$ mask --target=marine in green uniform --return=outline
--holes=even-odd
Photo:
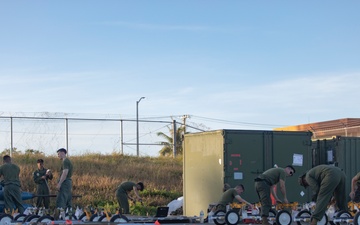
[[[62,208],[64,209],[73,207],[72,206],[72,181],[71,179],[73,171],[73,166],[70,160],[66,156],[67,151],[63,148],[59,148],[61,149],[57,150],[58,156],[62,162],[60,174],[61,174],[57,185],[58,195],[57,193],[56,206],[58,208]]]
[[[116,191],[116,197],[119,204],[119,208],[120,208],[119,212],[123,214],[130,214],[128,198],[129,199],[133,201],[137,198],[140,201],[142,201],[142,198],[140,196],[138,191],[143,191],[144,187],[144,184],[141,182],[136,183],[129,181],[125,181],[127,182],[122,182],[118,187]],[[129,194],[133,189],[136,196],[136,197],[132,198]]]
[[[4,187],[4,195],[5,209],[10,210],[11,213],[14,208],[14,205],[16,209],[17,207],[19,213],[23,213],[24,212],[24,208],[22,205],[21,191],[20,178],[19,180],[20,169],[17,165],[12,163],[11,158],[8,154],[3,157],[3,164],[0,168],[0,175],[3,179],[2,183]]]
[[[271,200],[270,193],[275,197],[276,201],[282,202],[278,197],[275,189],[277,184],[279,183],[281,192],[284,198],[283,202],[288,203],[286,192],[285,181],[287,176],[292,176],[295,172],[294,166],[289,165],[284,168],[272,168],[267,170],[263,173],[258,176],[255,180],[255,188],[259,198],[261,204],[262,224],[269,225],[268,218],[269,214],[272,204]]]
[[[333,195],[334,196],[338,210],[347,210],[346,194],[345,192],[346,176],[344,172],[340,170],[340,168],[330,165],[318,165],[299,177],[299,184],[305,188],[309,186],[312,190],[314,194],[313,196],[313,200],[316,201],[316,206],[314,211],[312,215],[311,225],[316,225],[318,221],[320,221],[324,215],[328,205]]]
[[[360,202],[360,172],[359,172],[352,178],[351,185],[351,191],[349,195],[352,201],[357,202],[357,203]]]
[[[50,170],[44,168],[44,163],[43,159],[38,159],[37,161],[37,165],[38,169],[33,173],[33,179],[34,181],[37,185],[37,195],[49,195],[50,193],[49,187],[48,184],[48,180],[52,180],[53,176]],[[49,209],[50,203],[50,197],[37,197],[36,207],[42,207],[42,205],[46,208],[44,209]]]
[[[234,187],[236,188],[230,188],[225,191],[222,195],[216,206],[210,211],[214,212],[209,215],[211,215],[217,211],[220,210],[225,210],[226,212],[226,207],[229,203],[230,204],[236,200],[239,202],[245,203],[246,204],[252,208],[252,205],[240,196],[245,190],[243,185],[241,184],[238,185]]]

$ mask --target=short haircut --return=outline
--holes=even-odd
[[[9,162],[11,159],[12,158],[8,155],[6,155],[3,157],[3,161]]]
[[[44,163],[44,160],[43,159],[39,159],[38,158],[37,163]]]
[[[65,148],[61,148],[56,151],[58,152],[64,152],[66,155],[67,151]]]
[[[295,173],[296,172],[295,168],[291,165],[287,165],[286,167],[291,168],[294,172]]]
[[[141,182],[139,182],[136,184],[140,186],[140,191],[143,191],[144,189],[144,184]]]
[[[240,184],[235,187],[241,187],[244,192],[245,190],[244,185],[242,184]]]

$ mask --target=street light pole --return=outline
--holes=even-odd
[[[137,102],[136,100],[136,140],[137,152],[137,156],[139,156],[139,125],[138,110],[138,106],[141,100],[144,99],[145,99],[145,97],[141,97]]]

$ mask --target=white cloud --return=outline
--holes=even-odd
[[[200,116],[238,121],[267,124],[277,124],[281,125],[302,123],[306,123],[310,117],[320,121],[353,116],[360,113],[360,108],[356,104],[360,97],[360,92],[358,85],[360,82],[360,77],[358,73],[348,74],[312,75],[299,78],[276,81],[263,85],[255,85],[239,88],[235,85],[229,83],[227,89],[218,90],[215,86],[208,87],[206,92],[205,89],[198,90],[190,96],[183,96],[176,102],[189,110],[188,114],[195,114]]]

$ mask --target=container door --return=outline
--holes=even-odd
[[[314,167],[318,165],[325,164],[329,165],[330,164],[336,164],[335,160],[336,140],[337,139],[325,139],[323,140],[317,140],[313,142],[312,152],[313,150],[312,159],[312,167]]]
[[[224,182],[223,177],[224,177],[223,152],[223,137],[221,129],[220,131],[207,132],[190,134],[186,134],[184,139],[183,168],[184,166],[183,172],[184,182],[183,187],[184,201],[183,205],[184,215],[189,216],[199,215],[200,210],[206,212],[210,204],[218,201],[221,196]]]
[[[286,191],[289,202],[295,202],[303,203],[307,202],[311,200],[311,194],[309,190],[304,188],[298,184],[298,177],[303,174],[312,167],[311,134],[310,132],[273,132],[273,161],[274,165],[285,168],[287,165],[291,165],[295,168],[296,172],[293,177],[287,177],[286,182]],[[278,196],[282,199],[282,195],[280,191],[278,191]]]
[[[337,137],[334,143],[333,149],[335,150],[334,159],[335,165],[342,169],[345,173],[347,177],[346,186],[346,191],[348,199],[350,202],[349,194],[351,190],[351,181],[354,176],[360,171],[360,137]]]
[[[254,189],[254,179],[264,171],[263,132],[257,131],[232,131],[226,130],[224,134],[225,141],[224,148],[224,182],[229,184],[233,187],[239,184],[243,184],[245,188],[245,191],[242,195],[246,200],[253,203],[258,202],[258,197]]]

